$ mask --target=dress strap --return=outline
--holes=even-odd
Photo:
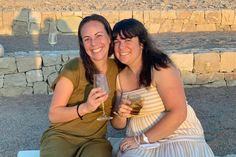
[[[121,93],[123,91],[121,86],[120,75],[118,73],[116,81],[117,85],[116,83],[117,87],[117,91],[118,89]]]

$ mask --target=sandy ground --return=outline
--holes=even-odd
[[[16,157],[16,153],[21,150],[39,149],[39,143],[42,133],[49,125],[47,116],[48,108],[51,98],[49,95],[32,95],[30,96],[8,97],[0,97],[0,157]],[[236,154],[236,115],[232,110],[235,109],[236,99],[236,87],[230,87],[208,88],[200,87],[202,88],[192,88],[186,89],[186,95],[189,102],[196,112],[196,114],[201,122],[205,132],[206,140],[216,155]],[[109,127],[108,132],[108,137],[122,137],[124,134],[124,130],[117,131]]]
[[[159,9],[182,9],[186,8],[191,9],[204,9],[209,8],[207,9],[220,8],[236,8],[236,0],[65,0],[26,0],[0,0],[0,9],[7,10],[20,10],[23,8],[29,8],[33,10],[42,11],[59,11],[66,10],[64,11],[81,10],[138,10]]]

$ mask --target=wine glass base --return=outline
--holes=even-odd
[[[100,121],[104,121],[113,119],[113,117],[105,116],[100,116],[102,117],[98,117],[97,120]]]

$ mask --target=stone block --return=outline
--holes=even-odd
[[[62,55],[52,54],[46,54],[48,55],[44,55],[42,56],[43,60],[43,64],[44,66],[48,66],[57,65],[62,63],[61,56]]]
[[[41,22],[40,29],[42,34],[48,34],[49,30],[49,25],[51,21],[55,21],[56,20],[56,16],[55,12],[42,12],[41,15]]]
[[[206,22],[204,16],[204,11],[193,11],[193,12],[190,18],[190,22],[194,24],[205,24]]]
[[[229,25],[234,24],[234,18],[235,14],[234,16],[234,10],[224,9],[222,11],[222,25]]]
[[[83,16],[83,15],[82,11],[75,11],[74,14],[74,16],[77,16],[82,18]]]
[[[55,67],[57,72],[60,72],[62,70],[63,66],[61,65],[56,65]]]
[[[236,80],[226,80],[227,87],[228,86],[236,86]]]
[[[215,52],[210,52],[208,53],[195,54],[194,57],[194,72],[199,73],[203,73],[203,74],[207,73],[218,72],[220,69],[220,57],[219,53]]]
[[[3,57],[5,58],[0,58],[0,75],[5,74],[14,73],[18,70],[17,69],[15,61],[15,58],[11,57]]]
[[[62,60],[64,63],[68,61],[69,61],[69,55],[62,55]]]
[[[206,10],[205,13],[205,18],[207,23],[210,24],[217,24],[215,23],[220,24],[222,20],[221,14],[221,11],[219,10]]]
[[[207,84],[202,85],[202,86],[207,87],[222,87],[226,86],[226,81],[222,80],[220,80]]]
[[[177,12],[176,10],[176,15],[177,19],[190,19],[192,15],[192,11],[188,10],[178,10]]]
[[[26,76],[27,82],[31,83],[43,81],[43,75],[41,70],[33,70],[26,72]]]
[[[3,13],[2,11],[2,15],[3,25],[5,27],[12,27],[14,19],[14,12],[12,11],[4,11]]]
[[[30,23],[29,33],[32,35],[36,35],[40,34],[40,25],[39,25],[36,23]]]
[[[42,20],[41,19],[41,13],[36,11],[31,11],[29,14],[29,22],[31,23],[35,23],[40,24]]]
[[[151,25],[152,23],[156,24],[157,23],[162,23],[160,22],[161,20],[161,11],[157,10],[152,10],[149,12],[150,20]]]
[[[9,74],[5,75],[4,80],[4,88],[7,87],[18,87],[16,86],[21,87],[26,87],[27,81],[26,83],[26,78],[24,73],[17,73],[13,74]]]
[[[188,71],[183,71],[182,70],[181,75],[183,79],[184,84],[187,85],[192,85],[196,84],[196,78],[197,78],[196,74]]]
[[[0,35],[9,35],[7,36],[13,35],[12,26],[6,27],[7,26],[3,26],[1,27],[0,28]]]
[[[46,82],[35,82],[33,86],[33,94],[48,94],[48,89],[47,91],[48,87],[48,86]]]
[[[181,32],[183,27],[183,20],[174,20],[173,23],[172,27],[171,32]]]
[[[158,33],[161,25],[156,23],[151,23],[148,29],[149,32],[152,33]]]
[[[230,31],[231,29],[229,25],[224,25],[216,24],[216,27],[217,31]]]
[[[135,10],[133,12],[133,18],[143,23],[144,23],[144,18],[143,11],[139,11]]]
[[[230,26],[231,30],[232,31],[236,31],[236,24],[234,24]]]
[[[171,32],[173,23],[173,20],[168,20],[168,19],[164,21],[160,26],[159,32],[162,33],[167,32]]]
[[[29,32],[28,23],[26,22],[18,21],[14,21],[13,26],[13,34],[16,35],[27,35]]]
[[[49,75],[58,71],[56,70],[55,66],[50,66],[48,67],[44,67],[42,68],[43,72],[43,75],[44,81],[47,81]]]
[[[214,82],[224,80],[224,74],[222,73],[208,73],[206,74],[197,74],[196,80],[196,84],[205,84]]]
[[[1,88],[0,91],[0,96],[4,96],[13,97],[23,95],[31,95],[33,91],[34,90],[30,87],[17,87],[11,88],[13,87],[9,87],[5,88]]]
[[[2,16],[2,10],[0,10],[0,32],[2,27],[3,27],[3,16],[2,18],[3,14]]]
[[[224,76],[225,80],[236,80],[236,72],[231,72],[227,73],[224,73]]]
[[[117,11],[101,11],[100,14],[106,18],[111,25],[113,25],[117,22],[119,21],[119,12]]]
[[[40,55],[33,56],[33,55],[31,56],[20,56],[16,57],[16,61],[17,67],[19,72],[25,72],[30,70],[39,69],[42,67],[42,59]]]
[[[214,24],[201,24],[196,26],[196,30],[199,32],[208,31],[209,32],[216,31],[216,25]]]
[[[4,79],[4,75],[0,75],[0,88],[4,87],[3,86]]]
[[[119,21],[124,19],[131,18],[132,18],[132,11],[130,10],[131,11],[125,10],[127,11],[121,10],[123,11],[119,11],[119,20],[118,18]]]
[[[144,25],[149,24],[150,24],[150,11],[149,10],[145,10],[144,12],[143,10],[143,21]]]
[[[193,56],[192,52],[191,54],[182,54],[174,53],[170,55],[170,57],[178,68],[182,71],[187,71],[192,72],[193,70]]]
[[[87,10],[82,12],[82,16],[83,18],[90,15],[95,14],[101,15],[100,14],[100,12],[95,10]]]
[[[195,32],[196,30],[196,25],[192,23],[184,23],[182,28],[182,32]]]
[[[72,16],[70,17],[61,17],[61,18],[57,20],[57,27],[60,32],[65,33],[76,33],[78,31],[78,27],[82,19],[81,17]]]
[[[15,11],[14,14],[14,20],[24,22],[28,23],[27,22],[29,21],[29,17],[30,9],[23,8],[23,9],[19,11]]]
[[[74,12],[70,11],[65,11],[61,12],[61,15],[64,16],[73,16],[74,14]]]
[[[48,76],[48,83],[50,87],[51,87],[55,79],[57,78],[58,74],[57,72],[53,73]]]
[[[164,10],[162,11],[161,12],[161,19],[167,19],[172,20],[177,19],[176,10]]]
[[[224,52],[222,53],[221,54],[220,69],[221,72],[231,72],[235,70],[236,68],[236,53],[234,52]]]

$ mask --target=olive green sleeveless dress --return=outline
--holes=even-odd
[[[96,111],[84,115],[82,120],[78,118],[68,122],[52,124],[43,134],[41,139],[40,148],[40,156],[43,157],[106,157],[110,157],[112,152],[112,148],[110,143],[106,140],[107,122],[109,121],[97,121],[96,118],[102,115],[102,108],[99,107]],[[57,82],[62,76],[70,79],[74,86],[73,92],[68,102],[68,106],[71,106],[83,103],[87,100],[88,95],[93,87],[85,78],[85,70],[82,62],[79,58],[75,58],[66,64],[56,80],[54,82],[54,87]],[[112,103],[115,95],[115,91],[116,77],[118,70],[116,63],[110,58],[108,62],[108,67],[107,76],[109,88],[109,97],[105,103],[105,111],[107,115],[111,115]]]

